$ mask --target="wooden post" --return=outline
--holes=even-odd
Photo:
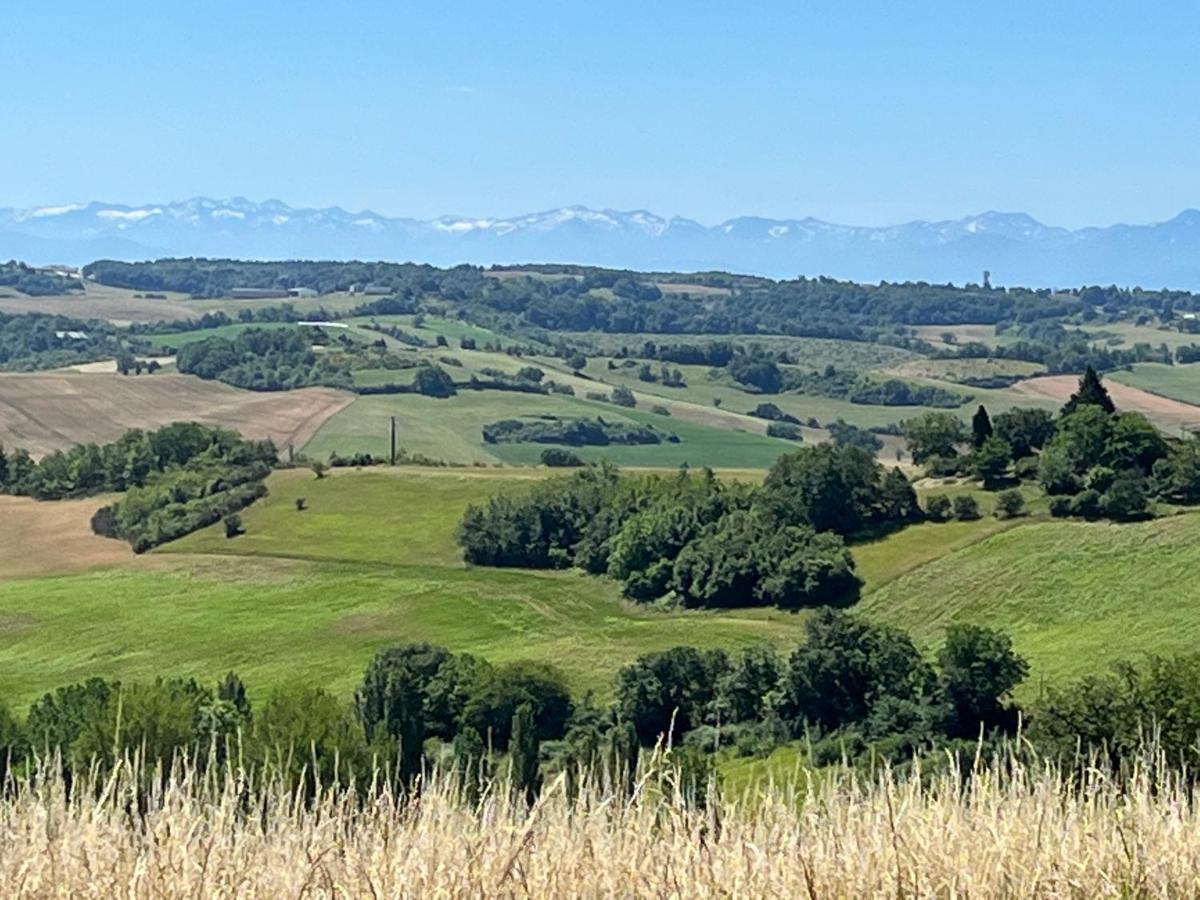
[[[396,464],[396,417],[392,416],[390,420],[390,465],[394,467]]]

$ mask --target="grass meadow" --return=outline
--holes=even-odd
[[[625,602],[612,582],[580,573],[473,568],[463,565],[453,535],[463,509],[499,491],[521,491],[550,472],[528,468],[339,470],[320,480],[305,468],[278,472],[269,479],[270,495],[243,512],[245,535],[229,540],[218,524],[140,557],[79,571],[12,577],[0,582],[0,693],[19,707],[46,690],[93,674],[135,680],[171,673],[212,679],[236,669],[255,690],[269,690],[299,673],[348,697],[372,653],[389,644],[425,640],[497,660],[541,659],[563,667],[574,689],[609,695],[616,670],[639,654],[680,644],[731,648],[764,641],[786,648],[801,640],[805,614],[763,609],[724,611],[662,611]],[[931,651],[950,622],[975,622],[1004,628],[1033,663],[1031,685],[1073,677],[1117,657],[1189,649],[1200,636],[1199,599],[1188,578],[1200,560],[1200,516],[1189,513],[1131,526],[1058,522],[1044,516],[1044,500],[1031,491],[1029,517],[1004,522],[990,516],[992,498],[972,486],[930,483],[920,492],[980,495],[983,519],[916,526],[851,548],[865,582],[861,613],[909,629]],[[48,531],[41,551],[51,563],[62,544]]]

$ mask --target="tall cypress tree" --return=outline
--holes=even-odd
[[[1101,407],[1106,413],[1111,414],[1115,413],[1115,406],[1107,390],[1103,385],[1100,377],[1093,367],[1089,365],[1080,380],[1078,389],[1069,399],[1062,410],[1062,415],[1066,416],[1076,411],[1080,406],[1089,405],[1095,405]]]
[[[974,448],[978,449],[993,433],[993,426],[986,408],[981,404],[975,413],[972,420],[973,442]]]
[[[517,709],[512,721],[512,734],[510,742],[511,765],[513,790],[530,802],[534,800],[540,787],[539,762],[539,741],[535,725],[532,706],[528,703],[522,703]]]

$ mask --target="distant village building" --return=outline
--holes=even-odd
[[[34,271],[41,274],[71,279],[79,279],[82,275],[80,268],[62,265],[49,265],[47,266],[35,267]]]
[[[286,298],[290,295],[288,290],[283,288],[234,288],[229,292],[232,299],[263,299]]]
[[[313,289],[305,287],[297,287],[288,289],[288,296],[296,298],[310,298],[319,296],[319,292]]]
[[[361,284],[352,284],[349,292],[353,295],[361,294],[364,295],[387,295],[392,293],[392,289],[384,285],[370,284],[363,285]]]
[[[89,335],[85,332],[79,331],[55,331],[56,338],[60,340],[85,341],[89,339]]]

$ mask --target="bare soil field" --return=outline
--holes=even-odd
[[[1185,403],[1155,394],[1111,380],[1106,380],[1105,384],[1118,410],[1142,413],[1161,427],[1168,428],[1188,427],[1195,428],[1200,427],[1200,406]],[[1014,385],[1013,390],[1034,396],[1047,397],[1065,402],[1078,387],[1079,379],[1077,375],[1055,375],[1026,379]]]
[[[326,419],[353,401],[353,395],[328,388],[308,388],[286,392],[256,393],[186,375],[170,374],[123,376],[109,374],[17,373],[0,375],[0,445],[25,448],[36,456],[84,442],[109,442],[131,428],[153,428],[176,421],[186,420],[231,428],[252,439],[272,439],[281,450],[292,444],[299,449],[313,436]]]
[[[0,579],[29,577],[80,571],[97,566],[128,562],[135,556],[126,542],[96,536],[91,530],[89,521],[95,510],[114,499],[106,496],[76,500],[40,502],[27,498],[0,495]]]
[[[53,297],[31,297],[13,292],[6,296],[0,296],[0,312],[13,314],[22,313],[42,313],[67,316],[80,319],[100,319],[122,326],[135,322],[173,321],[191,318],[199,314],[195,306],[190,304],[183,294],[170,294],[167,299],[152,299],[136,296],[134,291],[87,282],[85,292]]]

